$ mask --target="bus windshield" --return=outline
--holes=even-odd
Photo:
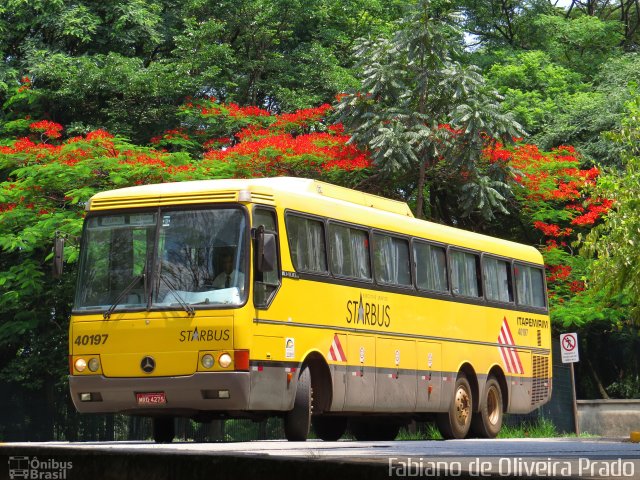
[[[187,210],[166,210],[98,215],[86,219],[79,270],[77,291],[74,310],[79,311],[94,310],[184,308],[190,311],[192,305],[232,306],[244,304],[245,294],[245,275],[248,259],[246,248],[248,230],[245,213],[239,208],[212,208]]]

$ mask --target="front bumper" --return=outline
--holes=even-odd
[[[98,375],[69,376],[70,393],[74,404],[79,413],[122,413],[146,415],[186,415],[201,412],[217,412],[221,413],[247,410],[249,405],[250,385],[250,372],[205,372],[186,376],[135,378],[110,378]],[[148,405],[137,405],[136,393],[150,393],[165,392],[166,404]],[[91,393],[94,400],[81,402],[81,393]],[[228,398],[217,398],[216,392],[221,390],[228,391]]]

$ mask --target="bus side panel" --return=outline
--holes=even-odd
[[[332,401],[330,411],[337,412],[344,410],[346,391],[346,375],[347,367],[344,365],[331,365],[329,366],[332,377]]]
[[[291,395],[287,395],[287,388],[295,388],[296,383],[291,381],[288,387],[286,368],[278,362],[264,361],[251,366],[251,384],[249,410],[283,410],[289,407]],[[256,358],[265,359],[278,358],[280,353],[284,348],[285,342],[284,338],[277,336],[271,336],[255,335],[253,342],[252,355]]]
[[[376,380],[375,369],[376,354],[375,347],[375,337],[369,336],[349,335],[347,343],[347,358],[350,364],[347,368],[346,377],[346,390],[344,411],[372,411],[374,405]]]
[[[531,375],[532,371],[531,364],[531,351],[516,350],[522,364],[524,371],[524,375],[520,376],[507,376],[507,381],[510,385],[509,406],[507,413],[519,413],[523,414],[528,413],[533,410],[531,400],[532,380]]]
[[[417,341],[417,366],[418,370],[417,389],[417,398],[416,411],[423,412],[432,412],[439,411],[441,407],[442,395],[442,368],[441,343]]]
[[[382,412],[414,412],[416,405],[416,348],[415,341],[383,338],[378,337],[376,343],[376,363],[377,367],[376,376],[375,410]]]

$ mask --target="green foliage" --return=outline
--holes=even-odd
[[[459,2],[463,15],[465,29],[472,34],[477,42],[485,47],[496,48],[506,47],[524,49],[531,49],[533,43],[539,34],[534,24],[535,19],[538,15],[556,12],[549,2],[541,1],[513,0],[508,1],[500,0],[461,0]]]
[[[558,432],[555,426],[551,420],[547,418],[541,417],[537,421],[524,423],[515,426],[505,425],[503,427],[498,435],[498,438],[550,438],[559,437]]]
[[[11,108],[3,113],[9,121],[29,115],[35,118],[49,118],[72,127],[79,134],[103,127],[141,143],[164,130],[177,127],[176,111],[185,97],[213,94],[226,101],[263,106],[274,112],[312,106],[331,100],[336,92],[355,86],[351,65],[355,62],[350,47],[359,36],[386,31],[391,21],[399,17],[406,1],[332,0],[297,1],[249,0],[213,2],[163,0],[51,2],[10,0],[0,11],[0,52],[4,60],[0,70],[0,102],[13,96]],[[33,84],[22,100],[15,93],[21,75],[28,75]]]
[[[636,95],[633,101],[627,104],[629,114],[623,122],[623,128],[618,132],[614,132],[609,136],[622,147],[622,158],[625,168],[624,172],[610,170],[600,183],[600,194],[609,196],[614,202],[614,207],[607,215],[604,223],[593,230],[586,238],[583,249],[586,255],[597,256],[592,272],[593,286],[608,295],[628,294],[631,299],[640,298],[640,259],[639,255],[640,211],[640,127],[640,96]],[[631,309],[637,322],[640,318],[640,303],[635,299]]]
[[[539,15],[535,21],[535,26],[539,29],[541,44],[539,48],[549,53],[553,61],[570,69],[588,75],[596,74],[598,66],[616,51],[623,38],[621,22],[614,20],[605,20],[589,15],[579,15],[567,18],[556,15]]]
[[[569,142],[577,146],[587,159],[605,165],[620,165],[621,145],[607,136],[606,132],[619,129],[623,120],[627,116],[625,104],[631,100],[629,83],[640,77],[640,64],[636,52],[619,56],[613,57],[601,65],[598,75],[594,78],[595,86],[591,91],[580,92],[568,98],[542,132],[537,135],[538,142],[546,148],[559,143]]]
[[[412,432],[407,428],[402,428],[395,440],[402,441],[412,441],[435,440],[442,440],[443,438],[438,429],[434,423],[424,423],[420,422],[415,424],[416,428],[414,432]]]
[[[553,63],[548,53],[541,51],[530,51],[508,56],[499,63],[494,64],[487,73],[489,81],[504,97],[503,107],[506,111],[513,112],[516,118],[530,135],[537,134],[551,121],[558,111],[569,99],[573,95],[586,89],[586,85],[581,82],[581,75],[562,66]]]

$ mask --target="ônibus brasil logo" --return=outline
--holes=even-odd
[[[36,457],[31,458],[27,456],[10,456],[8,461],[9,475],[10,480],[17,479],[59,480],[65,480],[68,478],[67,474],[68,470],[72,469],[72,461],[60,461],[53,459],[40,460]]]

